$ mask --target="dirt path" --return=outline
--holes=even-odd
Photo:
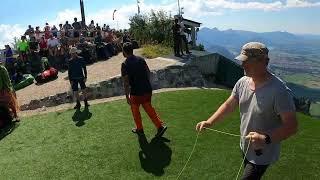
[[[59,73],[59,77],[56,80],[39,86],[35,84],[33,84],[25,88],[18,91],[17,93],[17,97],[20,105],[26,104],[35,99],[39,99],[60,93],[66,92],[66,91],[70,90],[70,85],[67,79],[67,72]],[[87,66],[88,76],[87,85],[97,82],[103,81],[120,74],[121,64],[124,60],[123,56],[120,52],[120,54],[109,59],[105,61],[101,61],[91,65]],[[146,59],[147,63],[151,70],[160,69],[164,68],[164,67],[176,64],[177,60],[165,59]],[[142,49],[137,49],[139,50],[135,50],[135,54],[139,55]]]

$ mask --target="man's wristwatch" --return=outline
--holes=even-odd
[[[265,134],[265,144],[270,144],[271,143],[271,139],[269,135]]]

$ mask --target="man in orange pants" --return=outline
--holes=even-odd
[[[141,116],[139,109],[140,105],[142,106],[158,130],[157,131],[156,137],[161,137],[167,129],[167,127],[162,125],[162,122],[157,114],[151,104],[152,90],[150,79],[150,71],[144,59],[133,54],[133,45],[129,42],[123,45],[123,54],[126,58],[125,62],[122,63],[121,72],[123,80],[123,85],[125,90],[127,102],[131,107],[132,112],[136,126],[136,128],[132,129],[132,133],[137,133],[139,136],[144,134]]]

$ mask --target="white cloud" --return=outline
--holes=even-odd
[[[249,2],[240,2],[229,0],[181,0],[180,4],[184,5],[188,5],[188,7],[196,7],[200,5],[200,6],[207,7],[204,9],[214,9],[217,11],[222,9],[233,10],[258,10],[273,11],[277,11],[286,8],[297,8],[316,7],[320,7],[320,2],[313,2],[306,0],[288,0],[284,3],[283,4],[280,0],[276,0],[272,2],[267,2],[260,0],[253,0]],[[207,12],[209,11],[204,11]]]
[[[23,26],[17,24],[15,25],[9,25],[1,24],[0,27],[0,49],[4,49],[4,45],[9,44],[11,45],[10,42],[13,42],[13,38],[16,37],[20,38],[20,37],[25,31],[23,27]]]
[[[81,19],[81,16],[80,11],[67,9],[66,10],[59,12],[58,13],[55,19],[51,20],[48,20],[49,25],[54,25],[58,26],[60,24],[65,24],[66,21],[69,21],[69,24],[73,22],[73,18],[76,17],[79,19]]]
[[[180,0],[180,5],[183,9],[185,18],[191,18],[195,20],[205,17],[222,15],[227,10],[247,11],[250,10],[276,11],[280,11],[284,9],[293,8],[320,7],[320,2],[304,0],[287,0],[283,2],[276,0],[272,2],[267,2],[260,0],[255,0],[248,2],[239,2],[232,0]],[[134,3],[122,6],[118,8],[115,14],[115,20],[112,20],[113,8],[104,9],[91,13],[86,11],[86,19],[88,24],[92,19],[101,25],[108,24],[112,27],[121,29],[129,27],[129,17],[134,15],[137,11],[137,5],[135,1],[133,1]],[[26,25],[2,25],[0,27],[0,48],[3,48],[3,45],[13,41],[13,37],[19,37],[26,30]],[[140,0],[140,8],[142,13],[149,13],[151,9],[156,10],[164,10],[173,15],[177,13],[178,9],[176,0],[163,0],[158,4],[147,3],[143,0]],[[81,18],[79,10],[66,9],[66,10],[57,13],[56,18],[51,20],[43,19],[39,19],[39,22],[43,22],[43,20],[47,20],[50,25],[57,25],[61,23],[64,24],[68,19],[69,23],[73,23],[73,18],[76,17],[80,20]]]
[[[313,7],[320,7],[320,2],[317,2],[313,3],[306,0],[287,0],[286,3],[286,7],[289,8],[298,8]]]

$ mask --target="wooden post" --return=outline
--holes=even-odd
[[[196,30],[194,26],[192,26],[191,31],[192,46],[193,47],[197,46],[196,45]]]
[[[81,22],[83,28],[84,27],[86,26],[85,17],[84,7],[83,0],[80,0],[80,4],[81,12],[82,24]]]

